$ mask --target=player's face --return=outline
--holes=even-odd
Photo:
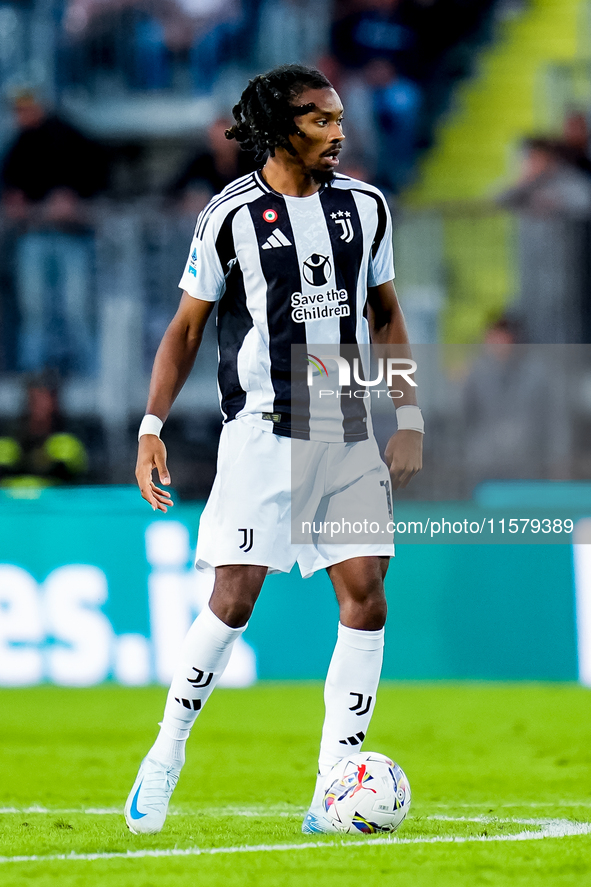
[[[306,114],[294,117],[299,132],[289,138],[297,153],[301,165],[316,181],[330,181],[339,163],[338,155],[341,149],[341,144],[345,137],[342,130],[343,108],[338,95],[333,88],[307,89],[297,98],[297,106],[313,104],[314,108]]]

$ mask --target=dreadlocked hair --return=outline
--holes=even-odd
[[[277,67],[250,80],[239,101],[232,110],[236,124],[225,132],[226,138],[236,139],[244,150],[255,152],[256,161],[262,161],[268,151],[272,157],[277,147],[285,148],[291,155],[296,153],[287,137],[298,132],[293,117],[310,112],[314,107],[313,103],[299,106],[294,104],[306,88],[317,89],[331,88],[331,84],[324,74],[314,68],[294,64]]]

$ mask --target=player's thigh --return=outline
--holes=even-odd
[[[258,429],[240,420],[234,420],[224,427],[218,458],[218,470],[212,491],[201,518],[197,551],[197,564],[217,567],[225,565],[260,565],[281,570],[290,569],[294,559],[290,549],[290,463],[289,440]]]
[[[303,577],[307,577],[320,569],[328,569],[344,562],[359,559],[378,558],[382,582],[385,575],[388,558],[394,555],[391,488],[388,470],[381,459],[375,442],[367,441],[353,446],[333,447],[330,469],[327,473],[328,490],[321,500],[314,518],[316,533],[312,544],[304,545],[297,557]]]
[[[340,523],[343,529],[341,537],[336,541],[371,544],[391,541],[393,535],[391,486],[389,472],[379,453],[377,445],[373,439],[333,448],[327,479],[327,492],[323,503],[326,521],[330,522],[331,528]]]

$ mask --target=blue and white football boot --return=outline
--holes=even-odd
[[[312,805],[306,814],[301,829],[302,833],[308,834],[335,833],[337,830],[325,815],[321,805]]]
[[[165,765],[146,756],[141,765],[137,777],[127,800],[124,812],[127,825],[132,834],[154,834],[160,832],[165,823],[170,799],[178,780],[180,773],[180,768],[172,765]]]
[[[302,824],[301,831],[305,834],[313,834],[334,833],[338,831],[326,815],[323,805],[323,801],[325,793],[326,774],[322,776],[318,773],[316,778],[316,782],[313,796],[311,804]]]

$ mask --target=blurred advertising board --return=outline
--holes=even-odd
[[[208,600],[212,583],[194,570],[193,557],[202,503],[178,503],[165,515],[155,516],[134,487],[47,489],[30,498],[15,498],[0,492],[0,686],[23,686],[47,682],[65,686],[87,686],[110,680],[130,686],[169,682],[180,644],[192,620]],[[396,556],[386,577],[389,606],[384,678],[391,679],[576,680],[579,674],[572,544],[462,544],[450,537],[448,544],[405,544],[399,535]],[[226,686],[245,686],[257,679],[323,679],[336,637],[338,613],[328,578],[323,572],[303,581],[295,568],[289,576],[269,576],[241,645],[224,676]],[[427,520],[430,503],[400,503],[394,508],[398,521]],[[591,560],[578,556],[577,581],[579,601],[591,598]],[[586,662],[583,647],[591,649],[591,619],[588,632],[579,635],[579,661]],[[591,682],[591,666],[581,679]],[[450,503],[457,511],[464,503]]]

